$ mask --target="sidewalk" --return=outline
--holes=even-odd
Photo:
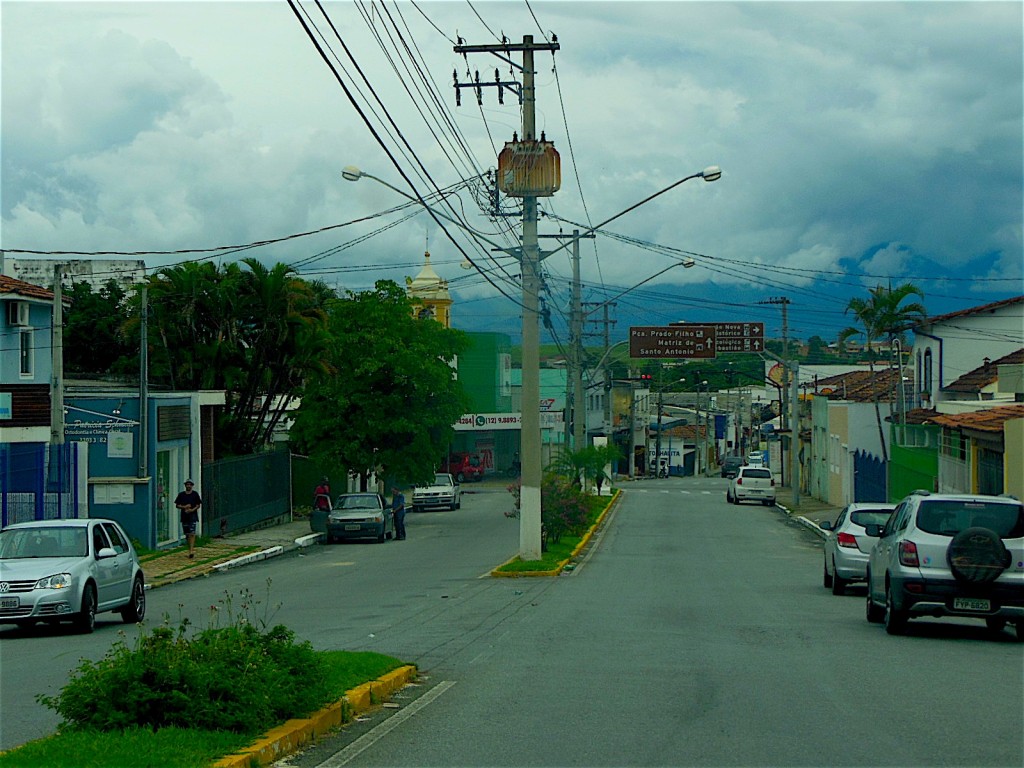
[[[272,557],[297,548],[314,544],[323,536],[311,532],[308,518],[298,518],[293,521],[248,532],[210,539],[204,546],[196,546],[194,559],[188,559],[187,547],[181,547],[168,554],[142,561],[142,568],[146,578],[147,588],[153,589],[186,579],[207,575],[221,569],[229,568]]]
[[[796,519],[823,538],[825,537],[825,532],[818,527],[818,523],[826,520],[834,522],[842,509],[801,493],[797,504],[793,504],[793,491],[791,487],[781,486],[777,488],[776,505],[792,517]]]

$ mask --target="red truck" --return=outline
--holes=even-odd
[[[458,483],[462,483],[468,480],[479,481],[483,479],[484,469],[482,460],[479,454],[464,452],[452,452],[446,460],[442,462],[439,472],[452,474]]]

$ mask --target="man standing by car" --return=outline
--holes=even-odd
[[[403,540],[406,538],[406,533],[404,521],[405,513],[405,500],[404,496],[399,488],[396,486],[392,488],[393,494],[392,504],[393,516],[395,527],[395,540]]]
[[[188,543],[189,559],[194,559],[195,538],[198,521],[198,510],[202,503],[199,493],[194,490],[194,483],[190,480],[186,480],[184,484],[184,490],[178,494],[175,500],[175,505],[180,511],[182,530],[186,537]]]

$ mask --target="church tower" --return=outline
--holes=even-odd
[[[417,276],[407,283],[407,293],[414,302],[413,313],[415,317],[422,319],[433,318],[447,328],[450,328],[450,309],[452,302],[448,288],[448,282],[440,278],[432,268],[430,262],[430,254],[428,250],[424,256],[425,264]]]

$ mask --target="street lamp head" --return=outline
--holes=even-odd
[[[699,175],[707,182],[716,181],[721,178],[722,172],[720,166],[709,166]]]
[[[341,172],[343,178],[348,181],[357,181],[364,176],[363,172],[358,167],[350,165],[343,168]]]
[[[695,266],[696,262],[691,258],[687,258],[682,262],[682,266],[687,269]]]

